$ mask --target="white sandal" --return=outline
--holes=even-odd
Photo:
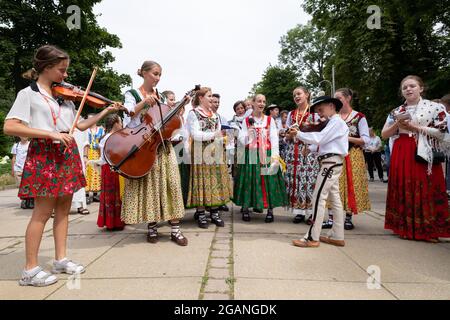
[[[28,275],[25,271],[22,273],[22,277],[19,281],[19,285],[24,286],[28,286],[43,287],[51,285],[57,282],[58,278],[54,275],[50,273],[45,271],[40,267],[38,267],[33,273],[29,274]]]

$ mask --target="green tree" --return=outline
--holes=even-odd
[[[7,112],[11,106],[15,93],[30,84],[20,75],[32,67],[32,60],[35,50],[40,46],[46,44],[53,44],[68,52],[71,58],[71,64],[68,71],[69,76],[65,81],[80,86],[86,86],[94,66],[99,66],[99,72],[91,89],[113,100],[121,100],[121,88],[132,83],[129,75],[119,74],[108,66],[115,60],[108,48],[121,48],[121,43],[118,37],[97,24],[96,16],[93,12],[93,6],[102,0],[0,0],[0,60],[0,93],[6,93],[0,101],[0,111]],[[80,29],[75,28],[69,30],[67,23],[73,12],[66,13],[70,5],[76,5],[81,9]],[[85,112],[95,111],[87,107]]]
[[[294,101],[293,103],[292,93],[295,88],[300,85],[296,72],[288,67],[285,68],[277,66],[269,66],[264,73],[262,79],[259,83],[255,84],[252,90],[252,94],[265,94],[267,105],[276,104],[281,107],[281,109],[291,110],[296,107]]]
[[[327,69],[332,64],[336,65],[336,75],[337,87],[344,86],[354,89],[359,92],[360,111],[366,113],[370,124],[378,128],[382,126],[388,112],[402,102],[398,89],[402,78],[409,74],[420,75],[428,85],[428,98],[437,98],[447,93],[450,87],[450,53],[448,49],[450,42],[449,33],[450,17],[449,12],[450,0],[435,1],[425,0],[411,2],[398,0],[390,1],[381,0],[373,1],[305,0],[304,9],[313,16],[312,24],[327,31],[336,42],[333,56],[329,59]],[[370,5],[378,5],[382,12],[380,29],[369,29],[366,22],[371,14],[366,12]]]
[[[288,67],[295,71],[301,80],[310,88],[316,88],[320,82],[326,79],[331,80],[329,76],[325,77],[325,66],[334,52],[335,42],[326,31],[320,30],[315,26],[310,23],[306,25],[298,25],[294,28],[288,31],[280,40],[281,50],[279,57],[280,65]],[[321,88],[325,89],[325,85]]]

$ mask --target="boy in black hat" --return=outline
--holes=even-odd
[[[323,122],[321,131],[316,131],[311,128],[291,128],[289,134],[293,137],[295,136],[306,143],[311,144],[310,150],[318,153],[318,159],[320,163],[320,170],[317,179],[313,195],[313,223],[304,238],[299,240],[293,240],[293,245],[304,248],[310,248],[319,247],[320,243],[319,241],[338,246],[344,246],[344,213],[339,192],[339,177],[342,171],[343,161],[348,152],[348,126],[341,118],[338,113],[342,107],[342,103],[337,99],[326,96],[322,96],[315,99],[311,107],[312,111],[318,113],[321,118],[326,118],[326,127]],[[320,236],[325,213],[327,200],[329,201],[334,213],[334,220],[333,227],[330,231],[327,237]]]

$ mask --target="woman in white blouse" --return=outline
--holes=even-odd
[[[417,76],[407,76],[401,83],[401,90],[405,103],[390,113],[382,132],[383,139],[394,138],[390,167],[387,197],[386,203],[385,228],[391,230],[403,239],[420,240],[435,243],[439,242],[439,237],[450,238],[450,220],[445,181],[441,162],[444,158],[438,160],[438,151],[450,155],[450,144],[447,133],[447,115],[444,106],[422,98],[425,86],[421,78]]]
[[[275,121],[272,117],[263,114],[266,103],[265,95],[259,94],[253,98],[253,114],[245,119],[242,124],[242,129],[239,134],[239,149],[245,148],[244,153],[238,151],[238,169],[234,187],[233,202],[237,205],[242,207],[242,217],[243,221],[250,221],[250,217],[249,208],[260,209],[267,209],[267,214],[265,220],[266,224],[274,221],[273,210],[274,208],[288,205],[286,190],[280,167],[279,156],[279,139],[278,132]],[[244,160],[239,154],[245,154]]]

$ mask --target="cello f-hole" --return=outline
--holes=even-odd
[[[131,131],[130,133],[131,135],[135,135],[139,134],[142,130],[147,130],[147,128],[145,127],[140,128],[137,132]]]

